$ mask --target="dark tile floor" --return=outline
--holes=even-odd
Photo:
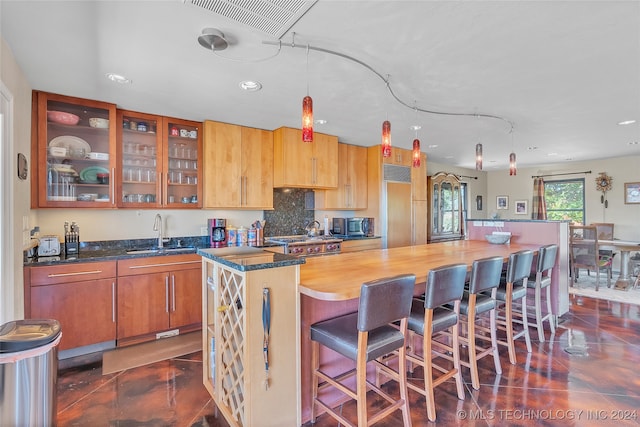
[[[592,299],[587,297],[571,296],[571,311],[563,316],[555,336],[543,343],[537,343],[532,332],[533,352],[528,355],[522,343],[518,348],[518,365],[509,365],[506,353],[501,348],[502,375],[495,376],[491,357],[481,360],[480,391],[471,389],[468,370],[463,367],[463,377],[466,383],[466,397],[464,401],[457,400],[454,383],[448,382],[436,390],[437,425],[508,426],[528,425],[611,426],[640,425],[640,306]],[[215,406],[202,384],[201,371],[201,353],[103,376],[100,362],[60,370],[58,386],[58,426],[228,426],[222,416],[217,414]],[[435,424],[427,422],[424,398],[410,390],[413,426]],[[383,426],[402,426],[400,412],[376,425]],[[324,414],[317,419],[315,426],[321,427],[338,425]],[[354,414],[354,405],[344,404],[343,413]]]

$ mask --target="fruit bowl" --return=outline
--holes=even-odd
[[[485,238],[489,243],[496,244],[503,244],[508,243],[512,235],[508,234],[487,234],[486,236],[485,234]]]
[[[47,117],[49,121],[60,124],[71,125],[76,125],[79,121],[79,117],[76,115],[70,113],[58,111],[47,111]]]

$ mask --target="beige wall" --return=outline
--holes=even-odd
[[[0,79],[13,97],[13,125],[11,129],[12,145],[10,151],[13,158],[19,153],[25,154],[30,163],[30,135],[31,89],[24,75],[15,60],[11,51],[4,40],[0,37]],[[13,218],[13,240],[12,244],[14,256],[13,265],[13,272],[8,277],[13,276],[12,283],[3,285],[13,286],[13,293],[10,288],[5,295],[13,295],[12,301],[6,301],[3,297],[3,311],[10,320],[23,318],[23,282],[22,263],[23,235],[22,224],[25,216],[33,221],[30,210],[30,183],[28,179],[24,181],[18,179],[16,169],[12,169],[7,175],[13,181],[13,200],[8,203],[11,208],[11,214]],[[2,197],[7,197],[3,193]]]
[[[640,241],[640,204],[624,204],[624,182],[640,182],[640,170],[638,166],[640,162],[640,155],[594,161],[575,162],[565,165],[550,165],[546,167],[528,168],[519,168],[516,176],[509,176],[507,171],[489,172],[487,185],[489,201],[493,208],[487,212],[499,212],[502,218],[517,219],[525,216],[514,214],[514,200],[528,200],[529,214],[525,218],[530,218],[533,184],[532,176],[537,175],[572,173],[591,170],[590,174],[576,174],[551,177],[546,177],[545,181],[574,178],[585,178],[586,222],[615,222],[614,237],[621,239]],[[595,179],[600,172],[605,172],[613,178],[611,191],[607,192],[608,208],[605,208],[600,199],[602,193],[596,190]],[[497,195],[505,195],[509,197],[509,209],[496,211],[495,207]]]

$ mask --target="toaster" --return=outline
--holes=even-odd
[[[43,236],[39,238],[38,256],[55,256],[60,255],[60,248],[61,250],[60,242],[57,236],[50,235],[48,236]]]

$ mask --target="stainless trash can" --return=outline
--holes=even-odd
[[[57,373],[58,362],[57,350],[61,337],[61,329],[58,321],[49,319],[36,320],[32,319],[8,322],[0,326],[0,427],[51,426],[56,425]]]

